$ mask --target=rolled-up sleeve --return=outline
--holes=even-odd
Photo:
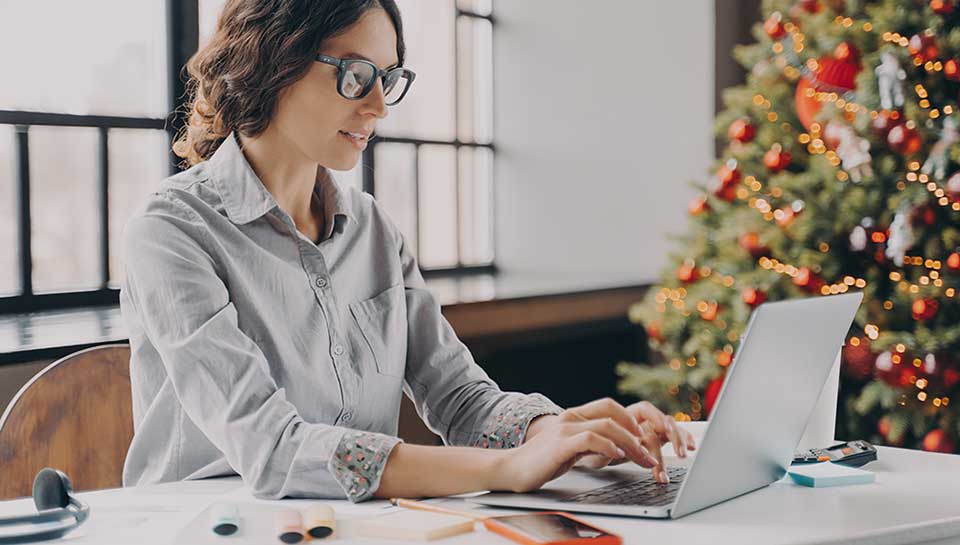
[[[165,198],[162,205],[132,219],[125,231],[126,276],[123,293],[137,314],[144,333],[155,347],[184,412],[237,471],[256,496],[267,498],[296,497],[345,497],[356,502],[370,497],[376,490],[390,451],[400,440],[393,436],[304,421],[271,375],[263,351],[239,328],[237,311],[226,287],[230,284],[211,257],[214,242],[194,211],[174,197]]]
[[[439,304],[425,285],[414,257],[405,243],[403,235],[396,229],[395,234],[402,264],[408,319],[407,363],[405,380],[418,413],[432,431],[438,434],[446,444],[490,448],[512,448],[523,443],[529,423],[538,415],[559,414],[563,410],[543,395],[502,391],[475,362],[468,348],[460,341],[452,327],[443,315]]]

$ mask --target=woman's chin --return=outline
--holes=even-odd
[[[359,161],[361,157],[361,153],[357,152],[352,152],[350,153],[338,154],[330,159],[330,161],[323,164],[330,169],[340,171],[348,171],[353,169]]]

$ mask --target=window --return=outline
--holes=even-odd
[[[166,119],[174,97],[184,92],[178,73],[195,48],[212,32],[224,0],[167,0],[163,2],[98,1],[93,11],[87,3],[36,0],[10,3],[0,21],[0,47],[27,53],[0,57],[0,70],[7,74],[21,74],[14,85],[0,86],[0,175],[0,313],[115,303],[124,263],[118,249],[124,223],[150,187],[176,168],[168,146],[177,126]],[[375,194],[401,229],[425,272],[493,269],[492,0],[399,0],[408,48],[407,64],[419,73],[414,91],[385,119],[358,166],[348,172],[335,173],[342,182]]]
[[[168,175],[171,170],[166,116],[171,88],[168,26],[164,24],[169,14],[177,14],[186,0],[163,2],[130,2],[126,0],[97,0],[94,10],[88,2],[64,2],[57,0],[38,0],[8,4],[0,21],[0,48],[21,53],[0,56],[0,70],[11,76],[13,84],[0,86],[0,215],[0,314],[79,305],[116,303],[123,262],[116,249],[123,225],[150,185]]]
[[[488,0],[399,0],[407,49],[406,64],[418,73],[412,92],[380,124],[377,137],[364,153],[364,188],[376,196],[400,228],[425,272],[492,269],[494,258],[493,209],[493,31],[492,2]]]

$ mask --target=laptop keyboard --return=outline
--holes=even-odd
[[[607,486],[587,491],[562,500],[567,502],[618,505],[637,505],[660,506],[672,503],[680,489],[687,470],[683,468],[667,468],[667,473],[670,479],[669,483],[663,484],[656,482],[651,474],[639,480],[614,483]]]

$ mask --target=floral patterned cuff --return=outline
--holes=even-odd
[[[522,444],[525,438],[527,429],[531,421],[538,416],[561,413],[562,409],[545,397],[539,394],[518,395],[504,403],[500,409],[486,425],[483,432],[474,443],[475,447],[504,449],[517,447]]]
[[[370,498],[377,489],[390,452],[397,444],[403,442],[399,438],[378,433],[348,430],[343,435],[328,465],[329,471],[341,486],[351,502],[358,502]]]

